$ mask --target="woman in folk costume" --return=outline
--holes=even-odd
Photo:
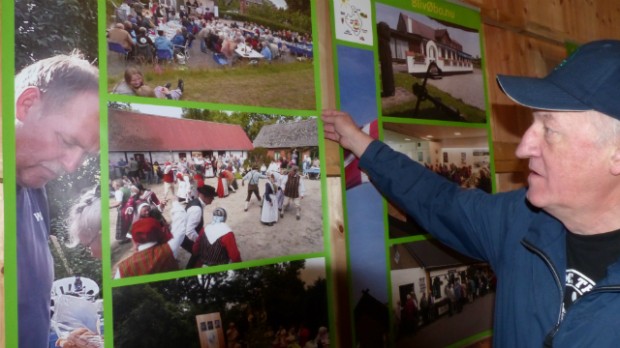
[[[136,207],[141,203],[140,196],[140,191],[138,187],[132,184],[129,188],[129,197],[122,205],[120,210],[121,228],[125,233],[125,238],[127,239],[121,241],[122,243],[127,242],[131,240],[131,227],[133,223],[137,218],[137,214]]]
[[[184,203],[188,203],[191,198],[191,184],[189,174],[186,172],[182,173],[178,172],[176,176],[177,182],[177,197],[179,202]]]
[[[214,173],[212,162],[210,159],[206,158],[205,159],[205,166],[204,177],[207,178],[211,178],[215,176]]]
[[[221,198],[225,197],[229,195],[229,189],[228,185],[229,185],[224,169],[225,168],[222,168],[218,177],[217,193],[219,198]]]
[[[172,237],[163,229],[159,220],[150,216],[138,219],[132,226],[131,230],[132,238],[137,247],[137,251],[120,262],[114,278],[120,278],[171,271],[178,270],[178,264],[176,259],[177,253],[184,236],[184,227],[186,223],[186,212],[179,202],[173,202],[171,213],[172,217]]]
[[[235,236],[230,227],[225,223],[227,216],[225,209],[218,207],[213,212],[213,217],[212,222],[204,227],[192,248],[192,254],[197,256],[197,261],[194,267],[212,266],[237,262],[241,262],[241,256],[237,246]]]
[[[196,172],[194,175],[194,181],[196,185],[196,189],[200,187],[204,186],[204,177],[200,172]]]
[[[226,168],[223,167],[220,173],[221,177],[226,179],[226,184],[230,193],[230,191],[234,192],[238,189],[238,185],[234,174],[233,173],[233,168],[232,163]]]
[[[266,225],[273,226],[278,220],[279,205],[278,205],[276,193],[277,193],[276,179],[273,173],[269,175],[269,180],[266,182],[261,213],[261,222]]]
[[[151,190],[147,188],[146,188],[140,183],[135,185],[135,186],[139,191],[138,196],[139,201],[146,202],[153,206],[155,206],[162,211],[166,203],[165,201],[160,201],[156,194]]]

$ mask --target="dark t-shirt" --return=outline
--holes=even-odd
[[[17,254],[18,306],[19,348],[36,347],[46,347],[49,343],[51,292],[54,276],[53,260],[48,246],[49,226],[49,215],[46,192],[44,188],[38,189],[24,188],[17,186]]]
[[[594,288],[597,282],[604,278],[607,274],[607,267],[620,259],[620,230],[610,232],[592,235],[580,235],[569,232],[566,237],[567,247],[567,261],[566,280],[564,302],[564,310],[568,309],[577,299]]]

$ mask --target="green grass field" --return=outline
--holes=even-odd
[[[176,64],[164,65],[161,73],[156,73],[151,66],[142,68],[146,85],[153,87],[165,84],[169,81],[174,89],[180,77],[185,83],[185,91],[182,99],[186,100],[215,103],[307,110],[314,110],[316,106],[316,98],[314,78],[314,66],[311,61],[298,61],[284,64],[280,63],[267,64],[263,62],[255,65],[242,61],[231,67],[180,69]],[[123,78],[122,74],[108,76],[109,91]]]
[[[426,87],[430,95],[441,100],[441,102],[454,110],[458,110],[467,122],[482,123],[486,122],[486,115],[485,111],[470,105],[466,104],[447,93],[427,83]],[[463,121],[447,115],[440,110],[429,100],[425,100],[420,103],[419,110],[417,118],[453,121]],[[384,108],[383,113],[384,116],[404,117],[413,117],[415,109],[415,102],[404,102],[404,103]],[[405,73],[394,73],[395,87],[401,87],[411,92],[413,83],[423,84],[423,79],[417,78]]]

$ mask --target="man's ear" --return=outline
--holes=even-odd
[[[610,171],[612,175],[619,176],[620,176],[620,145],[617,145],[614,150],[611,157]]]
[[[16,117],[19,121],[23,122],[29,114],[30,109],[40,100],[41,96],[41,92],[39,88],[33,86],[29,86],[21,92],[19,96],[16,101],[15,110]]]

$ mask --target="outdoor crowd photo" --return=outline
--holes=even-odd
[[[316,102],[314,79],[315,71],[310,2],[294,3],[285,8],[276,6],[271,2],[253,2],[247,1],[219,2],[219,7],[212,1],[178,4],[178,8],[165,2],[153,3],[147,6],[141,2],[128,0],[122,1],[110,1],[106,34],[108,43],[108,73],[109,91],[114,94],[129,95],[164,99],[197,101],[309,110],[315,108]]]
[[[110,144],[109,148],[110,192],[110,235],[113,275],[118,278],[286,256],[320,252],[324,250],[320,161],[315,118],[302,119],[291,117],[269,115],[255,116],[248,134],[237,121],[252,117],[240,113],[222,114],[205,110],[202,115],[220,115],[219,122],[210,122],[184,117],[199,114],[196,110],[186,111],[183,118],[164,117],[110,108]]]

